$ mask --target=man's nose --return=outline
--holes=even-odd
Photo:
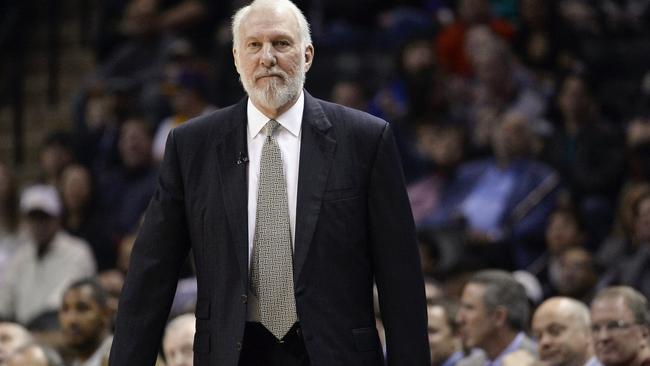
[[[276,65],[277,61],[274,51],[274,50],[271,44],[265,44],[262,49],[261,60],[262,65],[266,67],[272,67]]]

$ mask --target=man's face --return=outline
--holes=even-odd
[[[17,324],[9,323],[0,323],[0,365],[5,366],[9,357],[9,356],[19,348],[30,341],[28,332]]]
[[[539,352],[540,359],[554,366],[582,366],[589,357],[589,347],[590,343],[589,332],[584,323],[581,327],[579,322],[567,307],[562,307],[562,302],[553,301],[542,304],[535,314],[532,323],[532,332],[538,342]]]
[[[38,247],[43,247],[50,243],[53,239],[60,227],[59,224],[59,219],[51,216],[41,211],[36,210],[28,213],[26,222],[29,234]]]
[[[460,308],[457,314],[456,318],[459,328],[459,332],[463,345],[467,348],[477,347],[481,348],[494,331],[493,318],[486,308],[483,299],[486,288],[483,284],[469,283],[465,287],[462,294]]]
[[[627,365],[634,360],[646,340],[646,335],[647,331],[635,321],[632,311],[627,306],[622,297],[616,298],[605,298],[594,301],[591,306],[591,321],[593,329],[592,338],[595,349],[596,356],[605,366],[622,365]]]
[[[133,119],[134,120],[128,120],[123,124],[120,132],[119,147],[120,156],[125,166],[130,169],[143,167],[149,164],[151,160],[151,150],[152,140],[147,130],[145,122]]]
[[[429,346],[431,353],[432,364],[436,365],[441,364],[452,354],[459,348],[458,338],[454,333],[447,320],[445,309],[442,306],[428,305],[428,330]]]
[[[165,335],[163,342],[163,350],[168,366],[193,366],[193,341],[195,330],[193,323],[189,322],[184,322],[180,326],[176,327]]]
[[[234,59],[243,86],[255,106],[262,110],[279,110],[290,107],[298,97],[304,84],[305,75],[311,64],[313,53],[313,47],[302,42],[296,17],[288,9],[266,9],[256,8],[249,11],[236,31],[239,36],[238,44],[234,45],[233,51]]]
[[[101,307],[93,297],[93,288],[89,286],[82,286],[68,290],[65,294],[59,313],[59,319],[66,344],[71,347],[84,349],[88,347],[95,347],[101,341],[101,337],[107,328],[107,311]]]
[[[579,297],[591,290],[595,283],[597,275],[594,271],[592,254],[585,249],[580,247],[574,247],[566,250],[562,253],[559,259],[559,280],[556,286],[560,294],[572,297]]]

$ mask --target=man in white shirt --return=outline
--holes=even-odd
[[[56,188],[49,185],[37,185],[26,188],[22,195],[19,208],[26,218],[29,240],[21,244],[8,266],[0,294],[0,317],[13,318],[24,325],[44,313],[57,311],[64,291],[69,284],[78,279],[95,275],[96,265],[88,243],[63,231],[60,225],[60,216],[62,212],[62,205]]]

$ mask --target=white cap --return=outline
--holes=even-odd
[[[38,184],[29,187],[24,190],[21,196],[20,205],[20,209],[22,213],[27,214],[34,211],[41,211],[53,217],[60,217],[62,210],[62,204],[57,190],[53,185]]]

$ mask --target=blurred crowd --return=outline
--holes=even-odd
[[[375,0],[296,1],[311,23],[316,55],[305,89],[316,96],[380,116],[394,126],[418,234],[423,270],[428,282],[430,338],[443,331],[447,349],[433,363],[441,366],[447,357],[496,359],[514,343],[527,351],[514,354],[514,365],[535,365],[563,353],[544,340],[546,333],[565,334],[548,326],[549,317],[566,317],[563,327],[585,349],[581,363],[551,363],[582,366],[595,354],[606,365],[607,335],[628,335],[644,327],[640,349],[648,348],[647,298],[650,294],[650,32],[650,0]],[[0,162],[0,320],[0,366],[25,364],[20,357],[43,361],[34,365],[102,365],[110,345],[112,323],[141,217],[154,191],[168,131],[192,118],[231,104],[244,96],[231,59],[230,15],[247,1],[169,0],[123,0],[99,2],[93,18],[92,46],[97,68],[78,87],[71,102],[74,114],[68,131],[49,131],[40,148],[40,177],[26,182],[7,161]],[[191,315],[197,296],[191,260],[182,271],[162,349],[160,364],[187,365],[194,329]],[[493,329],[475,341],[471,314],[478,306],[489,317],[505,308],[504,329]],[[600,305],[623,298],[623,315],[595,323]],[[525,292],[525,307],[496,302],[518,296],[499,293],[502,283]]]

